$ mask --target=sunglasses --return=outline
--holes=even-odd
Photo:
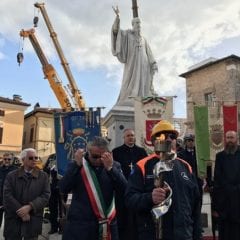
[[[101,158],[101,155],[93,154],[90,153],[90,156],[91,158],[96,160]]]
[[[36,155],[35,157],[31,156],[27,158],[30,160],[38,160],[39,159]]]
[[[11,160],[11,158],[4,158],[4,160],[12,161]]]
[[[176,139],[176,134],[172,133],[164,133],[166,139],[169,138],[172,140]]]

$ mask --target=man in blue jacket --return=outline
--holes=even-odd
[[[175,149],[176,145],[176,140],[178,133],[168,121],[162,120],[154,126],[151,136],[153,144],[155,145],[155,153],[139,161],[136,165],[129,178],[125,197],[125,201],[128,207],[137,213],[138,240],[153,240],[157,239],[168,240],[201,240],[200,203],[199,191],[196,178],[192,173],[191,166],[183,160],[176,157]],[[162,156],[169,156],[164,163],[167,167],[165,172],[161,170],[160,174],[153,174],[156,165],[162,160]],[[153,209],[159,209],[165,201],[166,203],[164,210],[168,209],[160,218],[160,222],[153,213]],[[167,142],[170,147],[169,150],[164,149]],[[157,184],[157,181],[165,183],[163,184]],[[160,177],[163,180],[159,181]]]
[[[64,228],[63,236],[62,240],[94,240],[99,239],[114,240],[118,240],[118,231],[116,218],[115,199],[115,192],[117,196],[123,196],[127,182],[120,168],[120,164],[114,161],[111,153],[109,152],[108,143],[104,138],[99,137],[95,137],[92,141],[87,144],[87,153],[83,154],[83,150],[79,149],[75,155],[75,160],[69,167],[66,173],[60,182],[60,191],[66,194],[72,192],[72,201],[68,213],[67,222]]]

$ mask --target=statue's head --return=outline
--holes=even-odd
[[[133,31],[136,32],[140,32],[141,30],[141,22],[140,18],[137,17],[132,19],[132,23]]]

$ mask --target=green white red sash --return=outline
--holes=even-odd
[[[81,175],[83,179],[90,201],[93,210],[98,220],[99,224],[99,240],[111,240],[110,228],[110,224],[116,214],[115,203],[115,201],[114,196],[108,209],[106,206],[106,204],[103,197],[99,183],[95,173],[87,161],[83,158],[83,165],[81,169]]]

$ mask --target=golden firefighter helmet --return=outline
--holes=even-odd
[[[151,140],[154,140],[155,136],[160,134],[161,133],[171,133],[175,135],[175,139],[177,138],[179,133],[178,132],[178,131],[174,129],[174,127],[171,123],[166,120],[162,120],[156,124],[155,125],[152,130],[151,136]]]

